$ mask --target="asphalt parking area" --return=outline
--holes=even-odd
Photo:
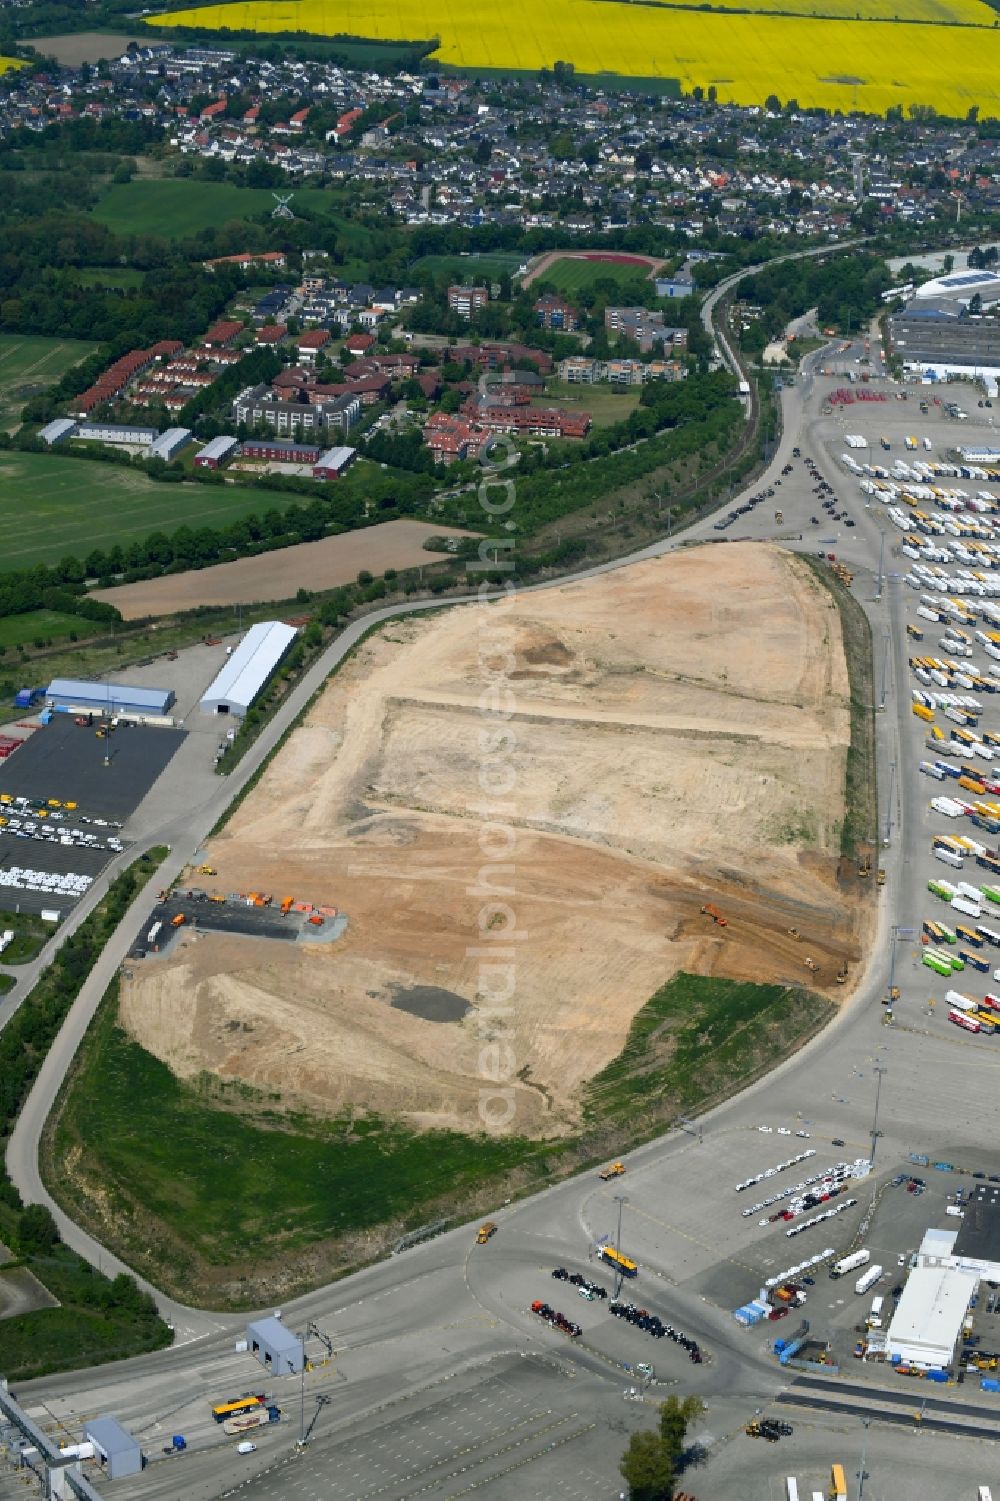
[[[106,739],[97,738],[95,726],[79,727],[71,715],[55,715],[49,724],[33,732],[19,749],[0,765],[0,791],[15,796],[76,802],[80,813],[125,822],[164,770],[186,737],[184,731],[122,725]]]

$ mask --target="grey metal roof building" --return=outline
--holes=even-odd
[[[247,1340],[251,1352],[264,1366],[275,1374],[298,1374],[303,1368],[303,1341],[283,1324],[278,1318],[272,1316],[250,1323],[247,1327]]]
[[[244,716],[283,658],[297,635],[295,628],[272,620],[254,625],[199,700],[202,712]]]
[[[56,678],[49,685],[46,691],[46,702],[57,708],[76,708],[103,713],[166,715],[174,702],[175,696],[172,689],[147,688],[125,684]]]
[[[84,1424],[84,1438],[94,1444],[95,1454],[106,1467],[108,1478],[112,1480],[141,1473],[142,1467],[142,1452],[140,1446],[132,1436],[113,1416],[105,1415]]]
[[[146,458],[158,458],[169,461],[191,441],[193,436],[192,430],[181,427],[166,429],[151,445],[147,454]]]
[[[1000,367],[1000,319],[985,317],[970,317],[955,304],[929,302],[924,304],[911,304],[889,319],[890,338],[894,350],[905,362],[937,363],[975,367]]]
[[[58,418],[53,420],[40,429],[38,435],[39,439],[51,447],[65,441],[76,433],[77,425],[75,419],[65,418]]]

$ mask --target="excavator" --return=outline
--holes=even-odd
[[[714,904],[704,904],[701,909],[701,914],[709,916],[715,924],[721,927],[728,927],[728,921]]]
[[[869,854],[862,854],[858,860],[858,876],[864,878],[870,876],[871,866],[871,859]]]

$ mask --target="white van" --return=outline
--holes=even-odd
[[[236,1445],[236,1453],[243,1455],[247,1455],[256,1452],[257,1446],[255,1443],[248,1441],[242,1441]]]

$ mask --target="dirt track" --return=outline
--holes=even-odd
[[[300,587],[321,592],[354,581],[362,569],[380,576],[387,568],[406,569],[441,561],[443,554],[426,551],[422,543],[430,536],[467,536],[466,532],[451,527],[401,519],[333,537],[206,568],[95,592],[93,596],[115,605],[126,621],[195,608],[199,605],[226,605],[292,598]]]
[[[600,258],[598,254],[565,250],[555,250],[542,254],[522,279],[522,286],[527,287],[542,276],[553,263],[561,259],[573,259],[596,260]],[[652,277],[666,263],[665,259],[628,252],[628,259],[635,262],[635,270],[645,269],[647,276]]]
[[[256,889],[336,905],[350,915],[347,936],[332,947],[297,948],[203,936],[190,938],[173,959],[145,964],[123,991],[122,1016],[141,1042],[186,1077],[208,1068],[326,1111],[361,1108],[404,1113],[416,1123],[476,1128],[486,1044],[510,1045],[518,1131],[559,1133],[576,1122],[580,1085],[620,1051],[635,1012],[676,969],[811,984],[806,954],[819,964],[818,985],[836,995],[835,969],[858,952],[855,899],[837,877],[848,722],[847,677],[836,609],[804,564],[767,545],[702,548],[521,599],[506,609],[507,642],[480,655],[484,620],[492,631],[499,609],[470,606],[386,627],[340,672],[209,853],[219,891]],[[510,905],[518,932],[509,1013],[490,1012],[479,931],[492,894]],[[499,725],[481,713],[500,652],[513,716]],[[707,899],[725,910],[730,926],[718,929],[699,910]],[[495,766],[510,770],[510,791],[491,793]]]

